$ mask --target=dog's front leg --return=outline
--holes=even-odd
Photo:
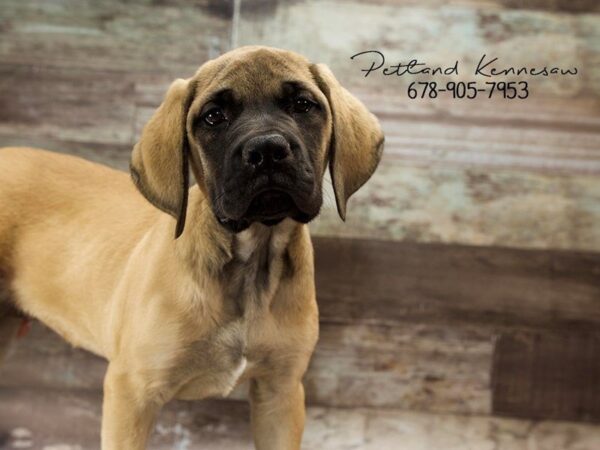
[[[110,364],[104,382],[104,393],[102,423],[102,450],[144,450],[159,410],[163,402],[151,395],[146,386],[126,371],[122,371]]]
[[[297,381],[270,379],[257,379],[252,381],[250,389],[250,396],[252,428],[256,450],[299,450],[300,448],[305,418],[304,391],[301,381]]]

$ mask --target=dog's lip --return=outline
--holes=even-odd
[[[283,184],[274,182],[270,180],[268,182],[264,183],[258,188],[256,188],[252,194],[252,201],[258,196],[266,192],[278,192],[286,194],[290,196],[294,196],[290,189]]]
[[[291,217],[300,214],[302,214],[296,205],[291,194],[283,190],[274,188],[262,189],[254,195],[242,217],[235,219],[224,216],[216,216],[219,223],[232,231],[237,232],[244,230],[254,222],[259,222],[269,226],[275,225],[287,217]]]
[[[224,194],[216,197],[223,199],[215,210],[215,215],[218,221],[227,228],[234,230],[244,229],[254,222],[260,222],[266,224],[276,223],[288,217],[303,223],[307,223],[319,213],[321,203],[317,205],[313,200],[315,184],[310,186],[300,180],[294,180],[280,177],[275,174],[271,176],[265,175],[254,181],[246,193],[242,196],[247,203],[242,206],[239,202],[235,202],[225,199]],[[259,214],[251,209],[251,205],[257,198],[269,192],[285,194],[286,202],[290,202],[288,210],[282,207],[282,211],[271,211],[265,215],[265,210]],[[232,188],[228,192],[239,192],[240,187]]]
[[[272,188],[270,189],[261,189],[258,194],[254,195],[251,200],[248,207],[240,217],[236,218],[224,215],[216,215],[218,222],[226,228],[235,233],[242,231],[247,228],[253,223],[258,222],[268,226],[276,225],[286,218],[291,218],[300,223],[307,223],[317,216],[321,206],[320,203],[314,207],[301,208],[295,200],[292,193],[280,189]],[[272,210],[252,211],[252,203],[259,201],[263,202],[274,201],[283,202],[283,205],[275,206]]]
[[[244,215],[245,219],[253,219],[263,221],[269,221],[281,219],[285,217],[297,209],[297,207],[292,195],[288,192],[279,188],[269,187],[260,190],[254,195]]]

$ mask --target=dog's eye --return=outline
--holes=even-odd
[[[210,126],[215,126],[220,124],[226,121],[227,119],[222,109],[216,107],[211,109],[203,115],[203,121]]]
[[[293,111],[297,113],[306,113],[312,109],[315,104],[310,100],[304,97],[297,97],[293,102]]]

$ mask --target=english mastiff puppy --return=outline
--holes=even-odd
[[[243,47],[204,64],[192,78],[175,80],[132,151],[131,179],[124,173],[71,156],[26,148],[0,149],[0,301],[45,323],[72,344],[107,358],[109,363],[104,383],[102,450],[143,450],[160,407],[172,399],[200,399],[210,396],[227,396],[239,382],[250,380],[251,423],[257,450],[299,450],[305,417],[302,380],[318,337],[318,310],[315,296],[313,254],[307,223],[316,217],[322,205],[322,179],[329,166],[339,214],[345,219],[347,199],[369,179],[379,162],[384,139],[377,119],[337,81],[328,68],[289,51],[263,47]],[[4,336],[12,323],[4,313]],[[189,170],[198,182],[190,189]]]

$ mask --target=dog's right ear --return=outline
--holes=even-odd
[[[178,79],[172,83],[162,103],[144,127],[139,141],[134,147],[130,167],[132,177],[135,184],[138,189],[148,201],[158,208],[176,218],[177,222],[175,234],[176,239],[184,230],[189,184],[189,144],[187,138],[186,122],[188,111],[194,96],[194,84],[188,80]]]

